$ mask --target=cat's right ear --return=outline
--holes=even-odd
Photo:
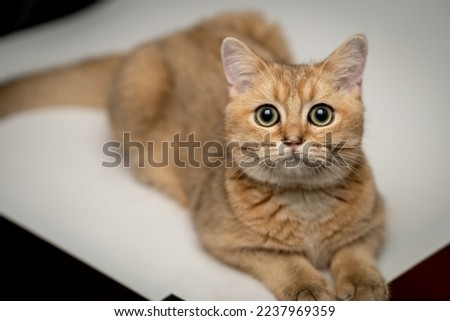
[[[223,40],[221,48],[221,54],[226,78],[228,82],[230,96],[236,96],[244,93],[254,85],[254,81],[259,71],[265,65],[263,60],[256,55],[247,45],[235,38],[228,37]]]

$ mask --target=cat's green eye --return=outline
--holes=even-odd
[[[280,116],[278,111],[275,106],[267,104],[261,106],[256,110],[255,115],[255,119],[258,124],[265,127],[270,127],[278,123],[280,119]]]
[[[325,104],[317,104],[311,109],[308,116],[308,120],[313,124],[317,126],[325,126],[329,124],[333,121],[334,115],[333,109],[329,106]]]

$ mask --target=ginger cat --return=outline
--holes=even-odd
[[[126,132],[133,141],[141,142],[145,149],[144,154],[136,148],[124,151],[124,157],[130,157],[133,172],[140,181],[156,186],[190,210],[201,240],[206,250],[220,260],[258,278],[281,300],[383,300],[388,298],[388,289],[376,265],[375,257],[383,238],[385,215],[382,201],[376,189],[372,173],[361,147],[364,119],[364,108],[361,98],[361,82],[367,54],[367,41],[361,34],[351,37],[326,59],[318,64],[294,65],[280,31],[256,13],[222,15],[201,23],[188,30],[142,45],[128,55],[109,57],[16,81],[0,88],[0,116],[14,110],[27,108],[34,102],[85,102],[101,105],[108,90],[108,109],[116,138],[122,143]],[[19,96],[31,88],[42,98],[19,103]],[[150,159],[159,160],[169,156],[169,166],[150,166]],[[330,268],[334,281],[334,285],[317,269]],[[97,85],[87,96],[86,76]],[[209,142],[216,142],[214,151],[218,151],[210,162],[211,150],[207,149]],[[162,148],[164,142],[171,142],[171,151]],[[60,88],[61,79],[66,79],[67,88]],[[54,97],[55,87],[62,98]]]

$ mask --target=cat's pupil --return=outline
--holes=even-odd
[[[275,116],[273,110],[269,108],[267,108],[263,110],[262,115],[261,115],[263,120],[266,122],[271,122]]]
[[[326,109],[322,108],[318,108],[316,111],[316,115],[315,115],[317,120],[321,122],[323,122],[327,121],[328,117],[329,117],[328,112]]]

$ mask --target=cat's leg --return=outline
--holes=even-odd
[[[338,298],[344,300],[384,300],[388,299],[389,293],[387,285],[377,267],[375,258],[376,252],[381,240],[381,232],[376,231],[369,236],[348,246],[344,247],[337,252],[333,258],[331,264],[331,270],[335,280],[335,287]]]
[[[268,289],[272,291],[279,300],[335,300],[334,288],[329,280],[320,272],[304,257],[298,253],[272,249],[263,247],[267,240],[263,235],[256,233],[240,224],[230,207],[228,201],[223,197],[226,193],[223,177],[220,172],[211,171],[211,176],[206,181],[192,210],[194,222],[204,247],[214,256],[223,262],[247,273],[262,281]]]
[[[153,128],[155,123],[160,121],[164,118],[162,113],[167,107],[171,92],[171,75],[166,65],[165,60],[159,49],[158,43],[153,43],[139,47],[125,59],[123,64],[120,67],[113,81],[109,97],[108,110],[112,126],[120,138],[124,132],[130,132],[134,136],[147,134],[149,129]]]
[[[254,276],[262,281],[276,296],[280,300],[335,300],[335,296],[333,287],[330,281],[316,269],[312,265],[307,259],[297,254],[285,253],[274,251],[255,249],[244,249],[246,250],[226,251],[221,251],[216,253],[219,258],[229,264]]]
[[[170,113],[170,101],[172,86],[171,75],[166,63],[159,44],[156,42],[139,47],[127,58],[119,69],[112,86],[109,104],[109,114],[116,138],[122,143],[124,159],[128,158],[133,174],[139,181],[156,187],[169,195],[183,205],[187,205],[187,197],[177,170],[168,159],[169,148],[165,148],[172,142],[172,135],[179,130],[171,120]]]

